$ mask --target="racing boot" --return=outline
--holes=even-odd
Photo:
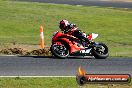
[[[89,47],[91,43],[92,42],[87,39],[89,38],[86,38],[82,40],[82,43],[85,48],[89,48]]]

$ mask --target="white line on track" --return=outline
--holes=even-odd
[[[75,5],[80,7],[84,5]]]
[[[62,77],[67,78],[75,78],[77,76],[0,76],[0,78],[14,78],[18,77],[23,78],[44,78],[48,77],[53,78],[64,78]]]

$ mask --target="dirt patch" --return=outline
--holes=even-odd
[[[44,48],[46,49],[41,49],[30,51],[32,52],[28,52],[24,55],[32,55],[43,56],[47,56],[51,55],[50,49],[48,48]]]
[[[25,50],[21,49],[23,48],[11,48],[7,49],[2,49],[0,52],[1,54],[14,55],[18,54],[23,55],[27,52],[29,51]]]
[[[2,55],[22,55],[26,56],[31,55],[44,56],[51,55],[50,48],[51,47],[45,47],[44,49],[40,49],[40,46],[38,45],[23,45],[17,44],[19,45],[9,45],[7,46],[6,44],[6,47],[1,48],[0,53]],[[9,48],[10,47],[12,48]]]
[[[21,48],[11,48],[7,49],[4,49],[0,50],[0,54],[2,54],[6,55],[4,54],[9,55],[25,55],[23,56],[27,55],[25,56],[31,55],[44,56],[51,55],[50,49],[49,48],[41,49],[32,50],[32,51],[25,50]]]

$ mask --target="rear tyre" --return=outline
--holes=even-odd
[[[51,45],[51,49],[50,47],[51,51],[52,55],[53,55],[58,58],[62,58],[63,59],[68,57],[69,55],[69,51],[66,45],[62,44],[57,45],[59,44],[55,44]]]
[[[99,43],[98,46],[97,44],[95,48],[94,46],[93,52],[93,56],[97,59],[105,59],[109,56],[108,51],[108,47],[103,43]]]

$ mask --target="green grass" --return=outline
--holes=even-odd
[[[57,77],[58,78],[47,78],[49,77],[45,78],[22,78],[16,77],[18,78],[0,78],[0,88],[130,88],[132,87],[132,83],[128,84],[86,84],[82,86],[79,86],[76,81],[76,78],[64,78],[66,77],[61,78]]]
[[[76,80],[75,78],[0,78],[0,88],[79,88],[79,85],[77,85]]]
[[[79,28],[87,33],[98,33],[99,35],[98,39],[96,39],[96,41],[103,42],[107,44],[110,50],[110,56],[125,56],[132,57],[132,28],[132,10],[124,9],[105,8],[101,7],[81,6],[62,5],[38,3],[24,2],[10,1],[0,0],[0,45],[4,45],[7,43],[14,43],[14,42],[18,44],[29,44],[29,46],[35,44],[39,44],[39,28],[41,24],[44,27],[45,43],[48,47],[51,43],[51,39],[53,32],[59,30],[58,25],[59,21],[63,19],[66,19],[76,24]]]

